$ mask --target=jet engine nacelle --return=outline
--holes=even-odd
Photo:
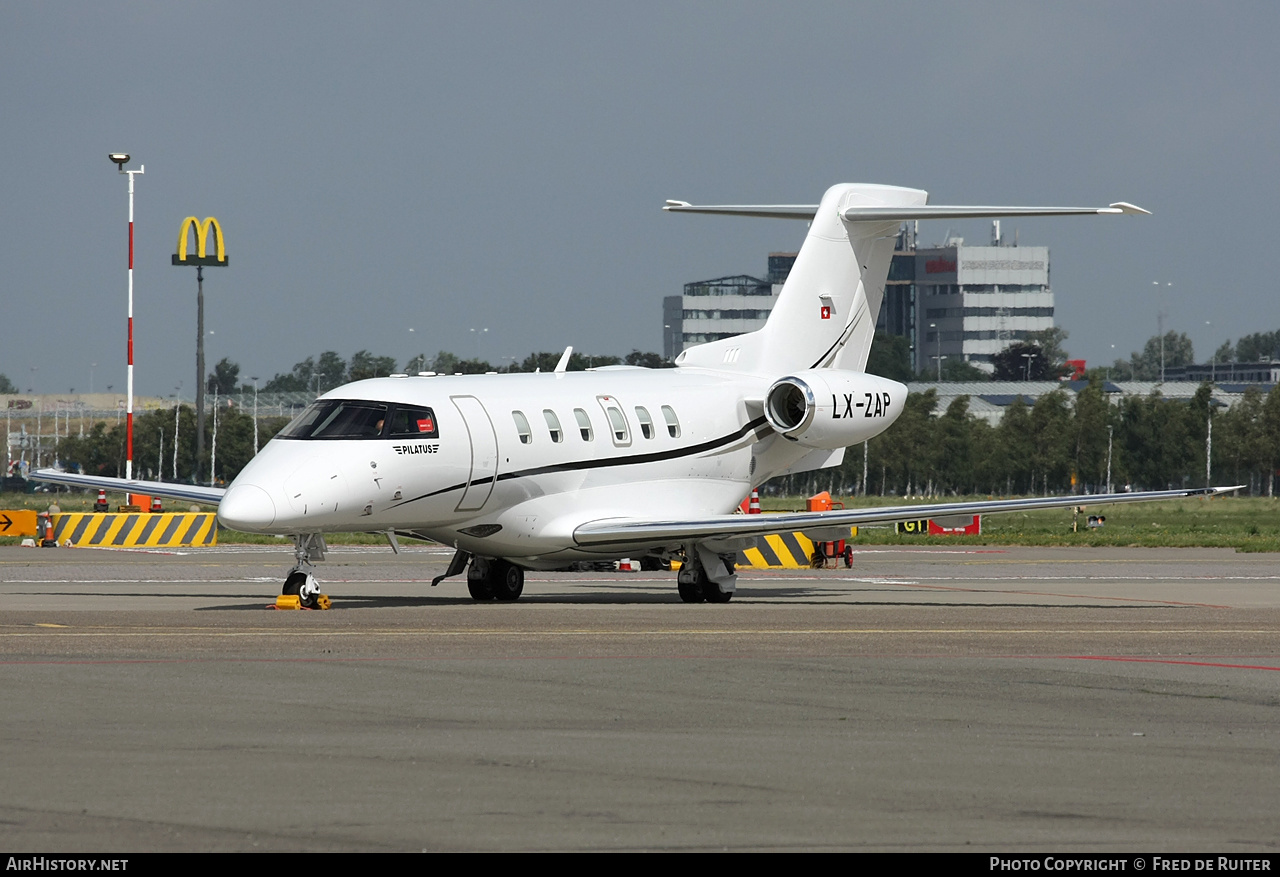
[[[903,384],[878,376],[846,370],[822,369],[803,371],[777,380],[768,390],[765,400],[765,415],[771,426],[782,436],[808,447],[833,450],[850,446],[878,435],[894,422],[904,409],[908,389]]]

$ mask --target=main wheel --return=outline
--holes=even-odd
[[[468,578],[467,584],[470,595],[475,601],[486,601],[494,598],[494,591],[491,583],[486,579],[476,579]]]
[[[677,579],[679,595],[684,603],[702,603],[705,599],[705,575],[699,571],[692,582],[686,582],[681,577]]]
[[[704,595],[707,602],[721,604],[729,602],[733,595],[732,591],[722,591],[716,582],[708,581],[704,587]]]
[[[473,558],[467,572],[467,584],[470,595],[474,600],[481,601],[493,599],[494,595],[493,578],[492,573],[495,562],[491,562],[481,558]]]
[[[513,601],[518,599],[522,593],[524,581],[524,572],[522,568],[505,561],[500,561],[491,564],[489,577],[492,584],[492,593],[497,600],[506,601]]]

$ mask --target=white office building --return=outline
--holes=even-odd
[[[918,373],[936,369],[939,359],[959,358],[990,372],[992,355],[1034,332],[1054,328],[1054,296],[1050,286],[1049,248],[1005,245],[995,222],[990,246],[966,246],[961,238],[950,239],[945,246],[919,249],[915,245],[915,229],[904,225],[894,254],[877,327],[879,331],[908,338],[914,368]],[[672,359],[687,347],[762,328],[795,259],[795,253],[771,253],[767,278],[738,275],[685,284],[683,296],[664,297],[664,357]]]

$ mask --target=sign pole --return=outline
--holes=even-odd
[[[205,389],[203,267],[226,267],[228,262],[221,226],[215,217],[208,217],[201,222],[194,216],[189,216],[182,221],[178,238],[177,251],[171,259],[174,266],[194,266],[197,270],[197,337],[196,356],[197,362],[196,405],[196,456],[193,469],[194,483],[201,483],[201,471],[204,443],[205,409],[204,403]],[[191,230],[195,230],[196,250],[195,255],[189,254],[188,244]],[[214,238],[214,252],[210,254],[208,244],[211,231]]]

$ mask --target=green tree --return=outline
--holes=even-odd
[[[1101,379],[1095,372],[1090,378],[1088,386],[1076,395],[1072,424],[1073,438],[1072,470],[1077,476],[1077,489],[1081,489],[1084,484],[1105,485],[1106,473],[1106,456],[1109,425],[1114,429],[1112,409],[1103,392]]]
[[[206,389],[210,394],[215,393],[224,396],[234,393],[238,384],[239,365],[224,357],[215,366],[212,372],[207,376]]]
[[[305,392],[314,388],[313,383],[313,377],[315,370],[315,361],[313,357],[308,357],[301,362],[295,364],[291,372],[287,374],[277,374],[262,387],[262,391],[270,393],[293,392]]]
[[[1158,335],[1148,339],[1141,353],[1135,352],[1131,354],[1130,365],[1132,380],[1152,381],[1161,379],[1161,364],[1166,368],[1185,366],[1195,363],[1193,347],[1190,338],[1184,333],[1169,331],[1163,337],[1163,352],[1162,348],[1162,336]]]
[[[636,366],[653,369],[673,367],[673,364],[667,362],[662,359],[661,355],[655,352],[642,352],[637,349],[633,349],[624,359],[624,363],[628,365]]]
[[[1242,362],[1254,362],[1269,358],[1273,360],[1280,359],[1280,330],[1270,332],[1257,333],[1240,338],[1236,344],[1238,360]]]
[[[385,356],[375,356],[366,350],[361,350],[352,355],[347,376],[347,381],[354,381],[377,377],[384,377],[396,372],[396,362],[393,357]]]
[[[0,373],[0,394],[13,394],[19,392],[17,388],[6,375]]]
[[[971,363],[957,357],[945,357],[943,363],[941,371],[943,381],[956,382],[986,382],[991,380],[991,375]]]
[[[1018,395],[1005,409],[995,433],[990,465],[991,477],[1004,481],[1004,494],[1010,494],[1017,492],[1033,493],[1034,472],[1032,463],[1033,445],[1030,409],[1022,397]]]
[[[1016,342],[991,356],[994,372],[991,379],[998,381],[1021,381],[1025,380],[1038,381],[1055,380],[1058,376],[1058,371],[1054,364],[1047,358],[1042,348],[1038,345],[1026,342]]]
[[[457,365],[461,361],[456,355],[450,352],[441,350],[437,352],[435,357],[431,363],[430,369],[439,374],[448,375],[458,373]]]
[[[873,337],[865,370],[867,373],[884,377],[904,383],[915,380],[916,376],[912,369],[910,347],[907,339],[901,336],[878,332]]]
[[[1042,330],[1027,332],[1023,339],[1025,343],[1032,344],[1040,347],[1044,357],[1055,368],[1062,367],[1070,356],[1063,345],[1068,336],[1068,331],[1057,326]]]
[[[1044,493],[1064,487],[1068,484],[1072,455],[1071,407],[1065,390],[1058,389],[1037,399],[1030,412],[1032,481],[1030,493],[1036,493],[1037,484]]]

